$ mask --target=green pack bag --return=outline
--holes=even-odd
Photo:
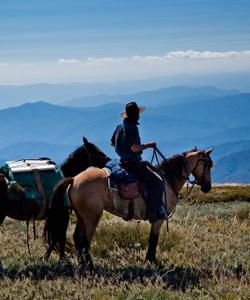
[[[37,219],[43,219],[45,216],[50,203],[51,196],[54,188],[58,183],[64,177],[62,172],[59,166],[51,160],[46,158],[47,159],[26,159],[15,161],[7,161],[5,165],[0,168],[0,173],[2,173],[6,176],[9,181],[9,187],[8,198],[12,200],[19,201],[23,196],[23,192],[16,188],[16,183],[25,189],[25,197],[27,201],[35,201],[40,208],[39,215],[34,217]],[[65,195],[65,200],[64,202],[66,207],[70,207],[69,202],[67,195]]]

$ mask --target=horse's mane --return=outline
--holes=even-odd
[[[176,180],[178,180],[182,178],[182,172],[183,168],[185,165],[185,158],[189,153],[193,152],[198,151],[197,148],[194,148],[194,149],[184,152],[180,154],[174,155],[171,157],[162,161],[160,165],[160,169],[163,170],[166,177],[170,185],[175,189]]]
[[[164,171],[166,177],[171,185],[171,186],[175,186],[175,183],[176,179],[180,179],[182,174],[183,166],[185,165],[184,158],[185,160],[185,156],[182,154],[177,154],[167,159],[162,161],[160,165],[160,169]]]
[[[86,150],[86,154],[87,153],[86,149],[84,145],[82,145],[76,148],[70,153],[68,157],[73,157],[79,153],[79,152],[84,150],[85,152]]]

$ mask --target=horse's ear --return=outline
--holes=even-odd
[[[194,151],[197,151],[198,149],[196,145],[195,144]]]
[[[204,151],[205,154],[209,154],[214,150],[214,146],[213,146],[209,148]]]
[[[83,137],[83,144],[85,145],[89,144],[89,143],[86,137]]]

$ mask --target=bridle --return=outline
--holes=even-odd
[[[187,183],[187,189],[186,194],[184,198],[188,197],[192,191],[195,185],[203,185],[204,183],[207,172],[212,166],[212,162],[210,157],[208,156],[204,156],[205,152],[200,152],[201,156],[197,160],[196,164],[192,170],[188,170],[187,164],[186,161],[185,156],[183,156],[184,169],[185,169],[186,176],[181,174],[181,175],[176,174],[176,177],[180,179],[185,179],[190,185],[191,183],[191,185],[190,189]],[[155,159],[156,159],[157,165],[159,165],[159,160],[157,155],[158,155],[167,163],[167,159],[156,146],[153,151],[153,154],[151,162]],[[204,162],[203,167],[202,180],[197,179],[197,178],[194,174],[199,165],[202,161]],[[178,197],[180,196],[179,195],[175,187],[173,187],[174,190],[177,196]],[[190,177],[191,173],[194,177],[194,180],[191,180]],[[162,178],[167,179],[164,175],[165,174],[161,174]]]
[[[212,166],[212,162],[210,157],[204,157],[205,152],[201,152],[202,156],[198,158],[196,164],[192,170],[188,170],[186,161],[185,156],[183,156],[183,160],[184,166],[186,172],[186,176],[181,175],[185,180],[192,184],[192,185],[189,191],[188,189],[188,184],[187,187],[187,192],[184,198],[185,198],[192,192],[193,188],[196,184],[202,184],[205,179],[206,174],[206,170]],[[202,183],[200,183],[198,179],[193,175],[195,179],[196,180],[190,180],[190,175],[193,174],[198,167],[201,161],[205,161],[204,166]],[[151,161],[151,165],[155,159],[158,166],[160,166],[158,155],[162,158],[164,162],[168,163],[168,161],[166,158],[157,147],[154,147]],[[166,220],[167,224],[167,231],[169,231],[168,221],[173,215],[175,211],[175,209],[167,216]],[[167,198],[165,184],[164,187],[164,194],[166,211],[168,211],[167,206]],[[164,172],[160,172],[160,175],[163,181],[165,180],[168,181],[168,180],[165,173],[164,175]],[[175,187],[173,186],[172,185],[173,190],[175,193],[177,198],[179,198],[179,194]],[[180,177],[177,173],[177,178]]]
[[[201,157],[199,157],[196,163],[196,164],[192,170],[188,170],[187,165],[185,161],[185,156],[184,159],[184,166],[186,174],[186,176],[181,175],[188,183],[187,183],[187,187],[185,196],[182,198],[187,198],[191,193],[195,185],[199,185],[201,186],[204,184],[207,173],[207,172],[212,166],[212,162],[209,156],[205,157],[204,156],[204,152],[201,152]],[[204,162],[203,167],[202,177],[201,180],[197,178],[194,174],[200,163],[200,162]],[[191,180],[190,177],[191,173],[194,177],[194,180]],[[188,184],[191,184],[191,186],[189,189],[189,185]]]
[[[199,185],[200,185],[204,184],[205,178],[207,174],[207,172],[213,165],[211,158],[206,154],[203,152],[201,152],[201,157],[199,157],[195,166],[191,172],[195,178],[195,183]],[[204,162],[203,167],[202,177],[201,180],[197,179],[195,175],[194,176],[195,171],[199,165],[201,163],[199,162]]]

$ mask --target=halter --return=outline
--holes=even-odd
[[[194,177],[195,179],[194,180],[190,180],[190,174],[191,174],[195,171],[199,164],[202,159],[203,158],[199,158],[197,161],[197,162],[195,166],[192,171],[191,170],[189,175],[189,171],[188,171],[186,163],[185,163],[184,164],[185,169],[186,173],[186,177],[183,176],[183,177],[187,182],[188,180],[187,186],[186,193],[184,197],[185,198],[187,198],[191,193],[194,187],[197,183],[197,180],[195,176]],[[191,187],[188,191],[188,183],[192,184],[191,185]],[[184,159],[184,163],[185,161]]]

